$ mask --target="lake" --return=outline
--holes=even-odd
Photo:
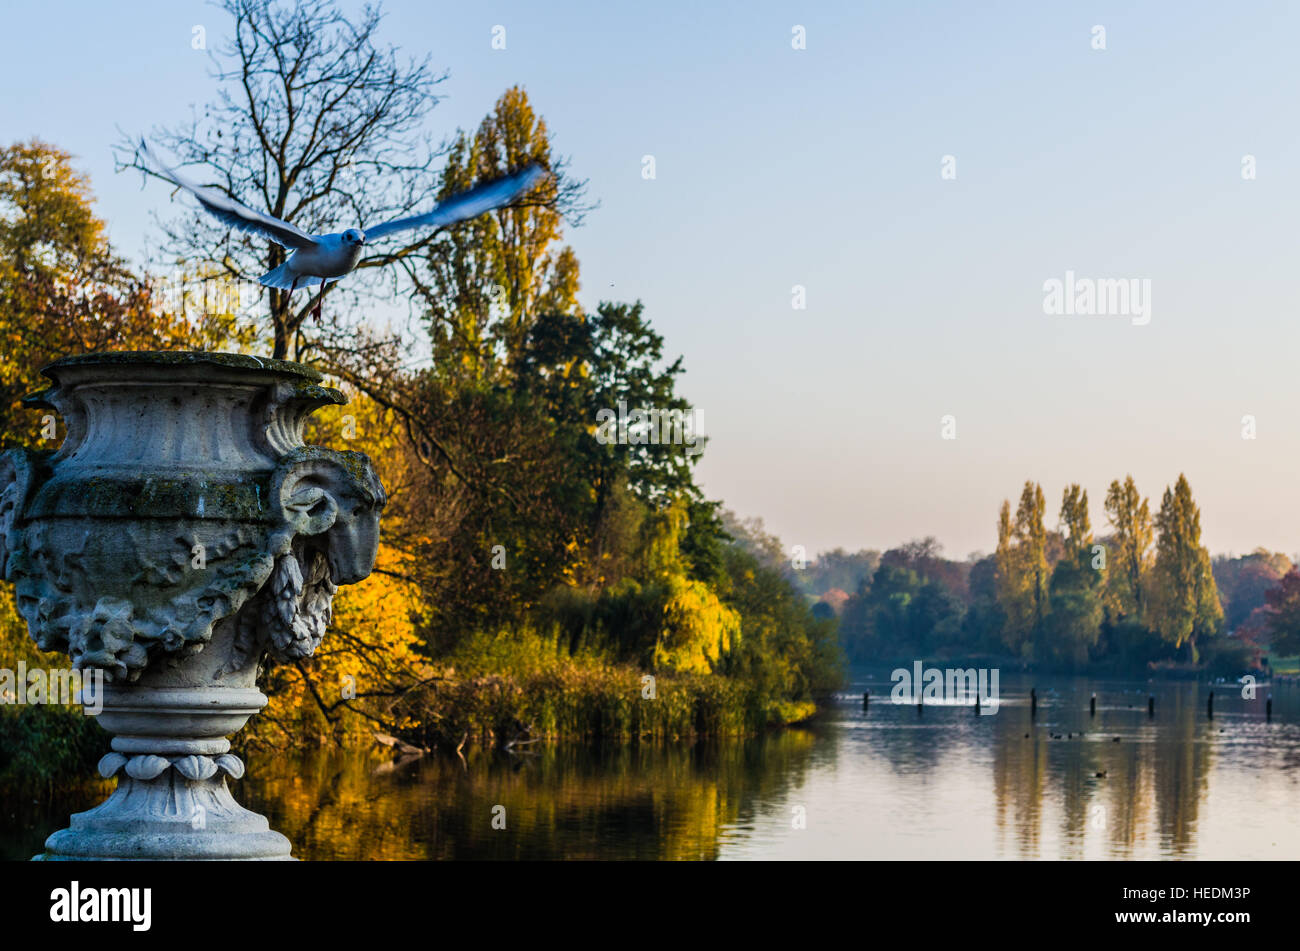
[[[1216,684],[1213,720],[1206,718],[1207,685],[1002,675],[1000,708],[994,715],[977,715],[970,705],[891,705],[888,671],[857,672],[850,686],[815,723],[743,742],[708,742],[602,748],[555,744],[518,755],[490,752],[422,757],[400,763],[366,753],[249,754],[247,777],[233,785],[240,802],[263,813],[293,842],[296,857],[314,860],[363,859],[1291,859],[1300,855],[1300,685],[1260,685],[1256,700],[1243,699],[1240,685]],[[7,858],[28,858],[74,812],[102,800],[106,788],[81,790],[49,805],[3,799],[7,823],[0,845]],[[1032,685],[1039,695],[1038,715],[1031,720],[1028,697]],[[1265,720],[1264,697],[1274,697],[1272,722]],[[1147,717],[1148,692],[1156,696],[1156,717]],[[504,807],[504,830],[492,827],[499,808]],[[1099,696],[1096,717],[1089,716],[1089,696]],[[864,714],[861,696],[869,687],[873,700]]]

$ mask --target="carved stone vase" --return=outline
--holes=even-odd
[[[14,584],[18,609],[40,648],[68,653],[75,669],[104,671],[103,708],[98,721],[114,737],[98,771],[119,781],[111,797],[48,838],[44,859],[289,859],[290,841],[236,802],[226,784],[245,770],[227,740],[268,702],[255,683],[265,656],[288,662],[312,656],[328,626],[336,586],[360,582],[373,568],[385,493],[366,455],[303,445],[304,422],[317,408],[347,402],[340,392],[320,386],[320,374],[296,364],[238,355],[186,353],[107,353],[64,359],[43,370],[54,385],[28,399],[29,405],[59,412],[67,435],[57,451],[11,450],[0,456],[0,570]]]

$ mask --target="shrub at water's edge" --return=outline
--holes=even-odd
[[[569,588],[555,591],[538,611],[539,624],[462,636],[454,649],[430,660],[411,620],[400,616],[402,602],[391,590],[397,582],[384,574],[340,594],[336,630],[311,665],[273,667],[262,685],[275,699],[246,729],[245,745],[284,748],[328,742],[371,743],[377,731],[416,747],[456,749],[466,744],[502,745],[544,739],[619,741],[745,735],[809,719],[822,699],[842,684],[842,663],[832,620],[817,618],[785,578],[736,543],[721,556],[726,581],[684,600],[679,584],[629,583],[598,595]]]

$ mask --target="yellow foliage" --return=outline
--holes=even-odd
[[[654,651],[654,664],[685,672],[705,674],[712,672],[719,661],[738,644],[740,635],[740,614],[725,604],[703,583],[678,576],[671,579],[670,594],[664,606],[663,628]]]

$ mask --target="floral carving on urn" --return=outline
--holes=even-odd
[[[68,654],[77,670],[102,670],[107,681],[99,723],[115,736],[99,772],[120,778],[113,796],[47,840],[45,858],[288,858],[289,842],[233,800],[225,781],[244,772],[227,739],[267,702],[254,683],[265,655],[288,662],[312,656],[326,633],[336,588],[368,577],[376,556],[385,491],[364,454],[303,445],[304,422],[320,407],[347,402],[339,391],[321,386],[319,373],[296,364],[239,355],[190,353],[113,353],[66,358],[43,370],[54,385],[26,400],[32,407],[57,410],[66,424],[66,436],[58,451],[9,450],[0,456],[0,571],[14,586],[18,607],[39,647]]]

